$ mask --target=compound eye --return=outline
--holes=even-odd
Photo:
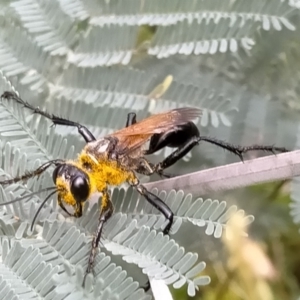
[[[89,186],[87,178],[86,178],[83,176],[78,176],[74,178],[71,183],[71,192],[73,196],[76,200],[78,202],[82,202],[87,200],[89,193]]]

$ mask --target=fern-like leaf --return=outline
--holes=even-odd
[[[166,0],[162,2],[158,0],[148,0],[144,1],[138,0],[132,0],[130,1],[113,1],[101,3],[101,10],[96,9],[95,1],[89,1],[84,5],[82,1],[77,1],[76,12],[80,16],[90,16],[90,23],[95,25],[102,26],[111,24],[128,25],[138,25],[165,26],[176,24],[180,22],[198,20],[203,19],[208,20],[212,19],[217,23],[223,19],[229,19],[232,25],[242,20],[241,27],[247,19],[253,22],[261,22],[263,29],[268,30],[272,28],[279,30],[284,26],[291,30],[295,30],[295,28],[288,19],[289,14],[292,10],[287,1],[282,1],[270,2],[266,0],[254,0],[250,3],[246,0],[233,1],[227,0],[200,0],[189,2],[178,0]],[[74,15],[73,9],[71,14]]]
[[[1,244],[3,256],[3,262],[1,263],[0,272],[1,289],[0,291],[2,300],[6,297],[9,299],[18,299],[23,296],[30,300],[39,297],[43,297],[53,299],[53,295],[51,298],[52,291],[55,287],[55,283],[51,280],[52,276],[59,271],[59,267],[43,261],[42,254],[33,246],[26,248],[22,247],[20,242],[16,242],[10,250],[9,248],[9,244],[5,241]]]
[[[188,284],[188,292],[190,296],[195,295],[195,291],[199,286],[208,284],[210,280],[208,276],[199,275],[205,267],[205,263],[201,262],[195,264],[198,258],[197,254],[185,253],[183,248],[176,244],[174,240],[169,240],[169,236],[163,236],[162,232],[156,235],[156,231],[152,231],[147,227],[141,227],[137,232],[133,234],[129,231],[135,227],[128,226],[125,230],[116,235],[112,242],[104,243],[105,248],[110,251],[115,255],[121,255],[124,260],[130,263],[135,263],[144,270],[142,271],[150,277],[163,280],[167,284],[173,284],[174,288],[179,288],[186,283]]]
[[[218,52],[224,53],[228,51],[235,52],[241,47],[251,49],[255,43],[253,36],[253,31],[251,30],[252,24],[249,20],[246,26],[240,27],[239,24],[230,27],[230,20],[223,19],[216,24],[212,20],[210,21],[201,20],[200,22],[195,21],[191,24],[186,21],[167,27],[159,27],[151,43],[148,54],[157,56],[159,58],[165,58],[171,55],[180,54],[190,55],[192,53],[196,55],[203,54],[214,54]]]
[[[80,68],[72,65],[64,72],[63,76],[56,86],[53,88],[53,92],[58,98],[63,97],[73,101],[84,100],[85,103],[95,103],[95,106],[102,107],[109,104],[111,108],[118,107],[122,107],[128,109],[140,110],[146,108],[148,100],[146,95],[154,88],[154,78],[149,76],[143,71],[121,68],[106,68],[102,67],[90,68]]]
[[[79,45],[75,51],[76,52],[69,54],[68,61],[80,67],[110,66],[116,64],[126,65],[129,63],[135,46],[138,27],[120,26],[111,26],[102,28],[96,27],[92,27],[87,34],[87,35],[79,40]]]
[[[133,281],[131,277],[126,277],[126,272],[121,270],[121,268],[117,267],[113,264],[108,264],[109,262],[108,257],[102,256],[98,263],[102,268],[98,278],[94,286],[94,290],[91,289],[92,283],[91,279],[88,275],[85,285],[85,288],[81,288],[82,281],[84,276],[84,270],[80,266],[76,267],[75,271],[66,264],[64,265],[65,273],[54,276],[54,281],[56,282],[57,286],[55,290],[56,294],[63,299],[69,299],[69,297],[74,297],[74,293],[80,299],[95,299],[103,300],[112,298],[118,295],[118,299],[136,299],[149,300],[153,297],[146,295],[144,291],[140,288],[138,288],[138,283]]]
[[[6,31],[1,33],[0,40],[0,66],[1,70],[7,77],[18,76],[20,79],[20,83],[24,85],[29,85],[31,89],[40,92],[48,89],[48,85],[47,80],[43,73],[43,68],[47,68],[51,63],[51,57],[49,57],[44,53],[42,49],[32,42],[29,36],[23,32],[20,28],[11,26],[6,28]]]
[[[70,47],[75,43],[78,38],[76,32],[76,28],[71,20],[61,9],[59,4],[56,0],[52,1],[19,0],[11,3],[11,7],[15,9],[16,12],[19,16],[23,26],[33,35],[35,41],[44,51],[48,52],[52,55],[64,55],[68,53]]]
[[[192,194],[187,194],[185,195],[183,191],[170,190],[169,192],[161,191],[158,196],[169,206],[174,214],[174,223],[172,227],[171,234],[175,234],[177,232],[184,222],[189,222],[199,227],[206,227],[205,231],[206,235],[212,235],[216,238],[220,238],[230,219],[236,214],[242,215],[245,219],[245,223],[249,224],[254,221],[254,217],[251,215],[245,216],[245,212],[243,210],[239,210],[235,205],[227,206],[225,201],[220,202],[217,200],[208,199],[204,200],[201,198],[193,199]],[[113,202],[115,205],[115,211],[126,212],[132,217],[138,220],[137,225],[138,227],[145,226],[159,230],[163,229],[166,224],[166,220],[162,215],[158,213],[156,209],[151,206],[143,199],[137,200],[134,194],[115,189],[113,195]],[[151,192],[158,193],[157,189],[153,189]]]

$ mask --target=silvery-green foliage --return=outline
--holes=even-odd
[[[154,113],[182,106],[202,107],[203,115],[197,124],[202,134],[214,136],[236,144],[272,143],[289,148],[295,147],[295,129],[299,121],[285,116],[292,113],[282,107],[292,105],[286,99],[289,94],[275,91],[266,91],[263,79],[267,78],[270,62],[265,57],[266,53],[276,58],[284,54],[289,57],[290,51],[282,48],[289,36],[299,35],[297,18],[299,14],[297,1],[237,0],[169,0],[165,1],[155,0],[22,0],[12,1],[0,0],[0,93],[6,90],[16,91],[29,103],[87,125],[96,136],[101,136],[124,126],[128,112],[135,111],[139,120]],[[187,194],[182,191],[155,191],[171,208],[176,216],[170,237],[163,237],[160,231],[165,225],[165,219],[157,211],[126,186],[111,190],[116,213],[105,226],[100,253],[96,258],[95,278],[88,276],[85,288],[81,286],[87,261],[91,237],[95,230],[99,213],[97,205],[84,208],[84,216],[77,220],[64,216],[57,207],[55,196],[40,211],[33,233],[29,229],[35,212],[47,195],[43,192],[16,203],[0,207],[0,297],[17,298],[67,299],[75,295],[79,299],[147,299],[151,297],[140,288],[149,277],[161,279],[176,288],[185,286],[190,296],[210,282],[209,277],[202,274],[209,256],[210,246],[226,232],[226,226],[233,213],[241,214],[248,225],[254,218],[236,205],[202,196]],[[84,144],[75,128],[50,127],[50,122],[25,110],[17,104],[1,100],[0,107],[0,176],[8,178],[32,169],[52,158],[74,158]],[[237,158],[215,147],[203,145],[184,158],[191,163],[180,163],[171,170],[175,173],[184,173],[207,166],[228,163]],[[0,202],[6,202],[52,185],[51,169],[39,178],[0,188]],[[173,78],[172,83],[157,99],[149,96],[170,74]],[[280,70],[281,78],[287,78],[292,87],[298,86],[298,75],[294,77]],[[170,148],[160,152],[154,159],[158,160],[170,153]],[[255,65],[265,65],[264,69],[256,72]],[[294,195],[300,193],[296,184]],[[192,230],[193,234],[185,234],[185,230]]]

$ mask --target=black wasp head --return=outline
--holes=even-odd
[[[88,199],[90,192],[89,178],[87,174],[79,168],[73,165],[69,164],[61,164],[56,167],[53,172],[53,179],[54,183],[58,186],[59,181],[61,186],[62,181],[65,188],[69,187],[69,190],[77,203],[80,203],[85,201]]]

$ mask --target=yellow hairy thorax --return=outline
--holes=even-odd
[[[134,174],[130,171],[126,170],[118,165],[117,161],[108,160],[103,156],[101,159],[97,158],[97,159],[92,155],[82,150],[78,157],[78,163],[79,167],[83,170],[89,175],[91,184],[95,189],[96,191],[100,192],[104,191],[107,187],[107,185],[117,186],[133,178]]]
[[[77,160],[71,160],[66,163],[77,167],[88,175],[90,184],[89,189],[89,194],[88,199],[95,192],[106,192],[109,185],[116,186],[120,185],[125,182],[135,182],[136,180],[134,173],[123,168],[119,166],[117,162],[109,160],[104,157],[100,159],[96,159],[93,155],[88,153],[84,149],[78,156]],[[67,204],[72,206],[76,206],[76,201],[73,196],[70,190],[70,182],[59,176],[56,180],[56,186],[57,186],[59,195],[63,202]]]

